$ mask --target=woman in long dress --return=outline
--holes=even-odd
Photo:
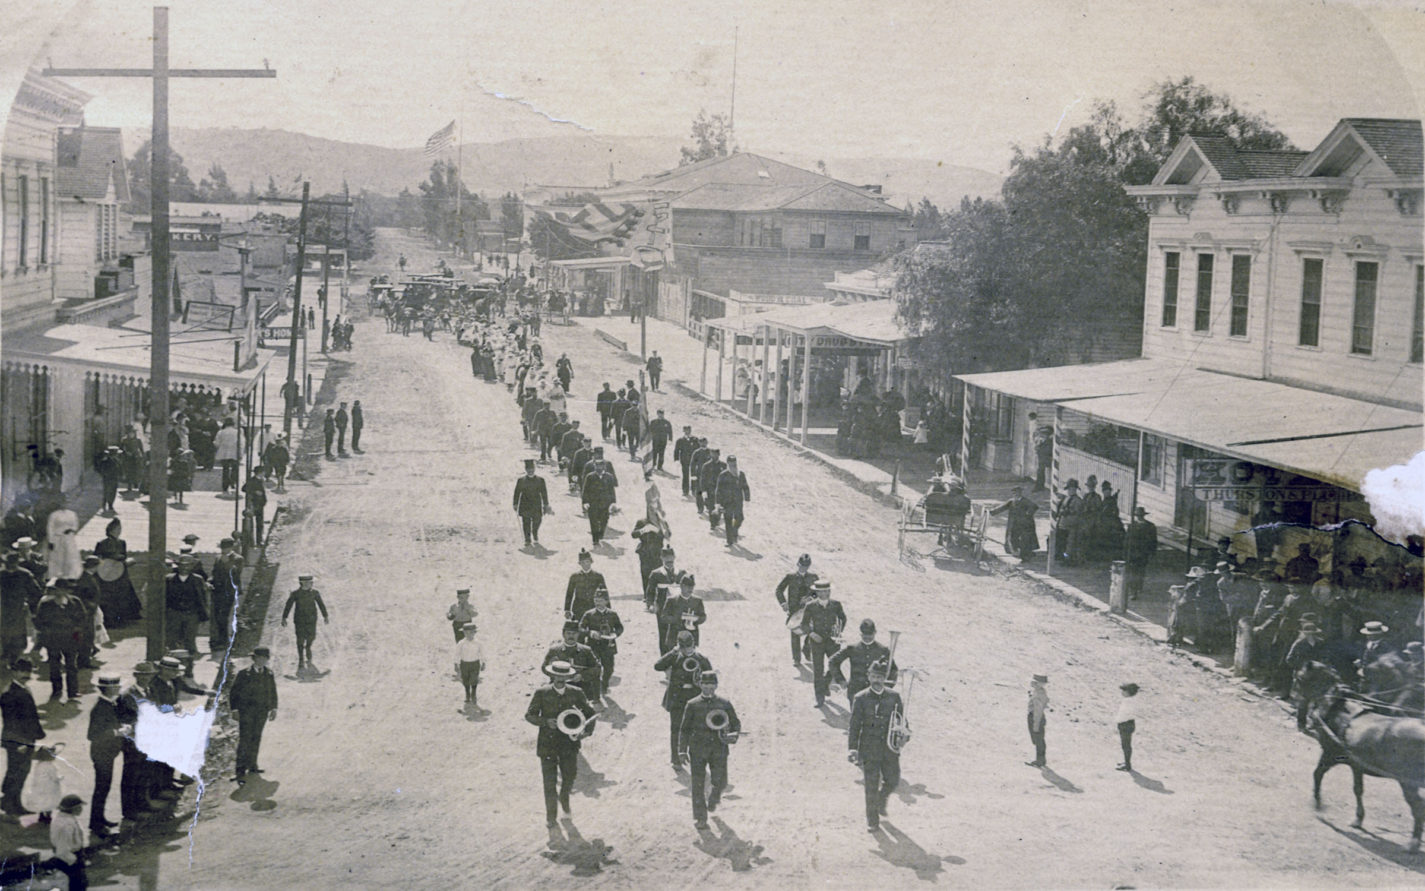
[[[129,561],[126,541],[121,537],[122,525],[116,517],[105,527],[105,537],[94,546],[93,553],[102,560],[99,574],[100,602],[106,627],[111,629],[120,627],[141,617],[142,607],[129,574],[128,565]]]

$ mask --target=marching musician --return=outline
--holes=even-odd
[[[841,671],[840,666],[843,661],[850,662],[850,677],[847,683],[848,703],[853,704],[857,693],[869,686],[868,668],[876,661],[886,661],[889,665],[887,680],[894,685],[898,670],[888,648],[876,641],[876,625],[870,618],[861,621],[860,630],[861,639],[858,643],[844,647],[830,659],[829,671],[838,677]]]
[[[578,556],[579,570],[571,574],[567,584],[564,605],[564,615],[566,620],[578,622],[583,614],[594,606],[593,595],[598,588],[606,588],[605,580],[602,574],[593,570],[593,555],[586,549],[580,549]]]
[[[548,498],[546,481],[536,474],[536,463],[534,459],[524,459],[525,475],[516,480],[512,502],[513,509],[520,518],[525,547],[538,543],[538,533],[544,514],[553,514]]]
[[[679,585],[684,574],[674,568],[675,552],[671,546],[664,545],[661,552],[662,565],[650,572],[644,593],[645,608],[654,612],[658,619],[660,650],[662,642],[668,638],[661,619],[661,613],[671,589]]]
[[[601,700],[607,695],[613,672],[618,638],[625,630],[618,614],[609,607],[610,598],[607,589],[601,587],[594,592],[594,608],[584,613],[579,623],[579,632],[601,665],[602,671],[599,684],[589,691],[590,697]]]
[[[691,634],[695,645],[700,642],[699,628],[707,620],[706,611],[702,599],[694,596],[695,577],[690,573],[685,573],[679,580],[679,592],[667,597],[659,614],[659,623],[664,633],[661,649],[666,650],[672,649],[685,631]]]
[[[547,651],[542,664],[546,668],[554,662],[561,661],[568,663],[574,668],[578,679],[570,682],[578,687],[591,699],[598,699],[603,675],[603,665],[590,647],[578,642],[580,631],[580,623],[573,621],[565,621],[562,630],[562,640],[551,646]]]
[[[831,599],[831,586],[829,580],[819,579],[811,585],[815,599],[805,607],[803,614],[802,631],[809,649],[812,663],[816,708],[822,707],[829,692],[830,677],[826,672],[826,658],[836,652],[839,647],[838,638],[847,620],[842,606],[839,601]]]
[[[716,809],[727,782],[727,763],[729,743],[736,741],[741,728],[735,709],[729,701],[716,695],[718,680],[716,672],[704,669],[698,677],[701,694],[689,701],[683,710],[678,737],[679,762],[688,763],[691,775],[690,788],[695,828],[707,829],[707,814]],[[713,724],[713,715],[720,711],[725,722],[720,728]],[[710,770],[711,784],[705,795],[705,777]]]
[[[817,574],[810,572],[811,558],[809,554],[802,554],[798,559],[795,572],[787,574],[778,585],[774,593],[779,604],[790,619],[794,619],[799,611],[813,598],[811,587],[818,579]],[[802,650],[800,623],[790,629],[791,652],[794,666],[801,667]]]
[[[577,773],[577,762],[581,741],[593,732],[596,714],[584,694],[568,682],[577,674],[575,668],[566,661],[554,661],[544,666],[544,673],[550,677],[552,683],[535,690],[525,716],[526,721],[538,727],[536,753],[541,762],[547,827],[555,828],[557,815],[556,800],[566,815],[570,814],[570,792]],[[574,708],[583,716],[585,722],[579,734],[571,735],[560,730],[560,714]]]
[[[856,695],[853,701],[848,736],[849,760],[861,768],[863,775],[868,832],[877,832],[880,828],[880,817],[886,815],[888,796],[898,785],[900,776],[899,753],[890,747],[889,740],[893,717],[901,713],[902,705],[900,695],[886,687],[888,664],[882,660],[870,665],[867,671],[869,687]]]
[[[668,672],[668,682],[662,702],[670,717],[670,760],[675,771],[681,771],[683,765],[679,758],[679,736],[682,718],[687,703],[699,694],[698,681],[703,671],[711,670],[712,666],[707,657],[697,651],[693,634],[685,630],[676,634],[677,645],[664,654],[654,665],[654,670]]]

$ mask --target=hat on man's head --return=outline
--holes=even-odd
[[[1381,621],[1367,621],[1360,630],[1361,635],[1368,637],[1379,637],[1383,636],[1389,632],[1390,628]]]
[[[1077,479],[1069,479],[1065,484],[1065,489],[1077,489],[1079,486]]]
[[[681,587],[687,588],[691,588],[695,586],[695,578],[693,574],[688,573],[681,576],[680,583]]]
[[[171,656],[163,656],[158,663],[159,668],[174,670],[181,670],[183,666],[181,661],[175,657]]]
[[[1134,516],[1145,516],[1147,512],[1145,508],[1140,506],[1134,508],[1133,513]]]
[[[59,809],[66,814],[75,814],[81,811],[85,801],[79,796],[75,794],[67,794],[59,801]]]
[[[531,470],[535,469],[536,463],[536,459],[524,459],[523,463],[525,470]]]
[[[100,558],[91,554],[84,557],[83,566],[87,568],[98,566],[101,562]]]
[[[714,684],[718,683],[719,678],[717,672],[711,669],[701,671],[698,678],[699,684],[712,682]]]
[[[467,588],[461,588],[456,590],[457,596],[465,596],[470,595],[471,589]]]
[[[813,591],[818,593],[823,592],[829,592],[831,589],[831,584],[829,580],[825,579],[819,579],[812,583],[811,587]]]
[[[189,534],[185,535],[182,540],[186,543],[191,544],[196,542],[200,540],[199,536],[190,532]]]
[[[222,538],[219,543],[220,548],[230,548],[235,547],[237,543],[235,539],[231,537]]]
[[[270,649],[265,646],[258,646],[253,649],[251,654],[253,658],[260,657],[270,657]]]
[[[692,644],[694,640],[692,632],[685,629],[679,631],[676,639],[678,644]]]
[[[299,582],[304,581],[312,581],[315,577],[311,574],[301,574],[297,577]]]
[[[586,548],[581,548],[577,556],[577,560],[581,562],[587,560],[592,561],[593,557],[591,553]]]
[[[98,678],[97,683],[100,688],[117,687],[121,685],[121,679],[116,675],[105,675]]]
[[[551,662],[542,669],[546,675],[553,679],[567,679],[575,677],[577,673],[569,661],[561,660],[556,660]]]
[[[601,446],[596,446],[592,449],[595,455],[602,455],[604,452],[604,448]]]
[[[684,425],[682,430],[686,433],[691,432],[693,426],[689,425]]]
[[[661,556],[668,557],[675,556],[675,551],[673,547],[666,545],[661,549]]]
[[[808,566],[811,564],[812,560],[809,554],[804,553],[799,557],[797,562],[799,566]]]
[[[566,620],[562,626],[562,631],[567,632],[571,631],[578,632],[580,627],[578,622],[573,620]]]
[[[1202,578],[1208,575],[1208,570],[1204,567],[1200,565],[1196,565],[1191,567],[1186,576],[1187,578],[1192,579]]]
[[[867,618],[862,621],[860,625],[860,630],[862,634],[876,634],[876,626],[873,620]]]
[[[867,669],[867,677],[878,676],[885,678],[889,672],[888,662],[884,659],[878,659],[870,664]]]
[[[157,669],[154,663],[150,661],[142,661],[134,666],[133,673],[137,675],[153,674],[157,673]]]
[[[37,545],[37,541],[33,538],[29,536],[24,536],[17,539],[12,545],[16,548],[33,547]]]

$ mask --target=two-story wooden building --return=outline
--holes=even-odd
[[[57,187],[59,203],[59,264],[56,276],[56,294],[62,300],[86,300],[109,297],[134,287],[132,267],[120,267],[121,215],[130,198],[120,130],[116,128],[80,127],[60,131],[57,142]]]
[[[965,452],[978,451],[984,465],[1029,476],[1035,471],[1033,429],[1054,423],[1054,485],[1093,473],[1124,491],[1124,510],[1141,503],[1158,523],[1207,540],[1271,519],[1314,524],[1370,515],[1361,493],[1368,472],[1405,463],[1425,446],[1422,430],[1422,138],[1419,120],[1344,119],[1311,151],[1242,151],[1221,137],[1184,137],[1150,184],[1128,189],[1150,214],[1142,358],[1119,362],[961,376],[975,420],[967,426]]]

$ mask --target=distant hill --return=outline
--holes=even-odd
[[[215,161],[225,169],[230,185],[241,194],[251,182],[261,193],[271,176],[285,196],[297,193],[293,183],[304,177],[311,181],[314,195],[339,191],[344,178],[355,192],[364,189],[391,196],[425,181],[431,165],[422,148],[394,149],[339,141],[282,130],[226,128],[179,128],[172,131],[172,143],[196,183]],[[536,184],[576,187],[608,185],[611,165],[614,180],[626,181],[676,166],[683,140],[677,138],[576,135],[563,135],[464,145],[462,153],[463,173],[468,188],[486,195],[498,194]],[[921,160],[862,158],[828,160],[828,175],[858,184],[878,183],[899,207],[924,195],[942,207],[958,203],[960,196],[997,194],[1002,178],[981,170]],[[148,136],[145,129],[124,132],[125,145],[131,156]],[[788,157],[787,161],[809,167],[814,163]]]

